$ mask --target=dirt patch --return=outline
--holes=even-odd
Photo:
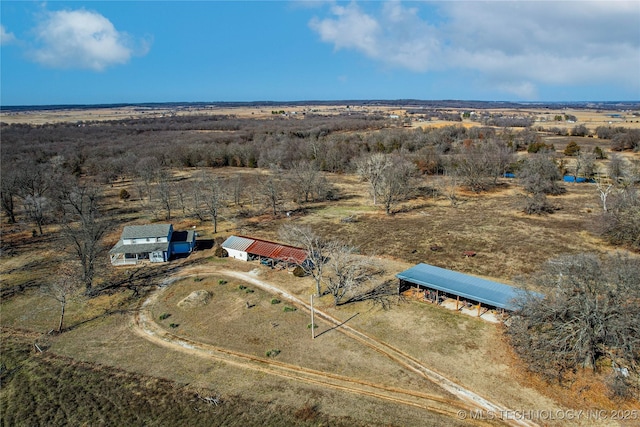
[[[211,292],[204,290],[196,290],[191,293],[186,297],[181,300],[176,305],[181,308],[193,308],[200,307],[204,306],[208,304],[212,296]]]

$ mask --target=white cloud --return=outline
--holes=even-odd
[[[310,23],[310,27],[318,33],[323,41],[332,43],[336,49],[355,49],[369,57],[390,65],[402,67],[415,71],[424,71],[429,68],[432,52],[438,49],[438,40],[434,36],[434,29],[417,16],[417,8],[405,8],[396,2],[384,2],[382,9],[381,17],[376,18],[366,13],[354,2],[344,7],[335,5],[330,9],[335,18],[320,19],[314,18]]]
[[[139,48],[134,47],[135,41],[125,33],[117,31],[112,23],[105,17],[97,13],[84,10],[65,11],[47,12],[46,17],[36,29],[37,37],[40,46],[30,53],[34,60],[44,65],[54,68],[77,68],[101,71],[110,66],[127,63],[135,53],[145,54],[148,48],[142,43]]]
[[[325,42],[332,43],[336,49],[353,49],[383,64],[420,72],[435,70],[471,70],[479,79],[478,84],[490,84],[497,89],[525,98],[535,96],[539,84],[553,84],[557,85],[615,83],[637,91],[640,87],[640,40],[637,33],[640,26],[640,1],[543,2],[523,1],[453,1],[430,3],[438,13],[429,15],[431,21],[421,18],[418,7],[406,7],[400,1],[385,2],[376,12],[366,12],[354,2],[345,7],[334,6],[331,10],[332,16],[310,21],[310,26]]]
[[[323,41],[333,43],[336,49],[347,48],[354,48],[363,52],[370,57],[377,58],[379,54],[378,43],[380,27],[376,20],[360,10],[354,2],[347,7],[337,6],[332,6],[332,12],[338,19],[331,19],[319,20],[314,18],[310,23],[311,28],[319,33]]]
[[[7,32],[4,26],[5,25],[0,25],[0,45],[7,45],[12,43],[16,41],[16,39],[13,33]]]

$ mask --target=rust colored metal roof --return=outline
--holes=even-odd
[[[307,256],[307,252],[303,249],[267,241],[254,239],[254,243],[249,246],[245,251],[250,254],[261,256],[277,260],[300,264],[306,260]]]

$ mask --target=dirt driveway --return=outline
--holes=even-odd
[[[134,318],[134,331],[140,336],[161,346],[207,358],[213,358],[238,366],[288,378],[387,400],[424,409],[460,420],[460,413],[468,414],[473,410],[481,410],[496,414],[508,413],[510,409],[488,400],[425,366],[416,359],[397,348],[369,336],[322,311],[314,309],[315,316],[333,325],[337,330],[363,345],[384,355],[395,363],[434,383],[458,399],[451,399],[436,395],[392,387],[385,385],[305,368],[247,354],[188,339],[172,333],[164,329],[153,320],[150,309],[164,291],[177,279],[187,277],[192,273],[188,269],[165,281],[167,285],[154,292],[141,306]],[[206,272],[202,267],[198,267],[197,275],[220,274],[238,279],[285,299],[310,312],[311,306],[299,298],[272,284],[260,279],[251,272],[244,272],[213,268]],[[527,420],[502,420],[506,425],[531,426],[537,425]]]

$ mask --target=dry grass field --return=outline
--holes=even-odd
[[[24,366],[24,376],[1,379],[19,378],[45,408],[50,390],[35,386],[43,371],[61,372],[61,377],[84,384],[82,405],[103,393],[116,396],[121,385],[129,399],[144,401],[139,425],[162,425],[159,420],[196,414],[189,425],[206,425],[207,419],[217,425],[377,425],[414,426],[479,424],[434,411],[281,376],[266,371],[203,356],[184,347],[181,351],[149,341],[136,332],[133,319],[148,294],[135,295],[129,290],[117,290],[94,298],[71,301],[66,318],[67,331],[59,335],[46,333],[57,325],[59,305],[37,289],[68,256],[54,225],[46,226],[44,236],[31,236],[32,224],[20,223],[2,227],[3,243],[12,249],[0,257],[0,279],[4,297],[0,304],[4,367]],[[550,198],[557,211],[547,215],[525,215],[521,208],[521,191],[513,180],[503,178],[495,189],[481,194],[458,190],[459,204],[454,208],[445,198],[434,196],[440,177],[421,176],[417,195],[401,204],[394,215],[386,215],[380,206],[372,206],[365,184],[352,174],[325,174],[338,193],[338,200],[300,204],[287,200],[277,216],[268,213],[230,220],[224,211],[216,234],[211,223],[177,215],[172,221],[177,230],[196,226],[201,240],[220,241],[233,233],[279,241],[279,229],[286,224],[308,225],[325,238],[341,238],[358,247],[363,255],[373,257],[389,279],[420,261],[518,286],[518,276],[535,271],[546,261],[560,255],[585,252],[601,254],[621,250],[607,244],[594,233],[594,222],[602,207],[593,184],[565,184],[566,194]],[[449,392],[370,347],[363,345],[326,321],[318,320],[315,341],[310,336],[308,312],[283,298],[223,272],[227,270],[253,274],[307,302],[314,286],[310,278],[301,278],[254,263],[215,258],[210,248],[173,263],[174,270],[148,280],[153,286],[178,273],[186,276],[161,288],[149,310],[153,321],[168,334],[257,358],[435,396],[462,405]],[[636,403],[610,400],[599,376],[586,374],[570,386],[551,385],[528,373],[509,347],[501,326],[415,300],[397,298],[388,310],[367,301],[334,307],[329,295],[316,300],[317,308],[380,341],[401,350],[434,371],[489,400],[516,410],[605,409],[633,408]],[[124,224],[141,224],[158,220],[140,211],[136,197],[124,202],[117,197],[123,188],[135,194],[133,182],[120,179],[105,190],[108,209]],[[108,120],[144,114],[172,114],[168,111],[148,112],[106,109],[79,116],[77,110],[34,113],[33,123],[61,120]],[[110,266],[106,253],[100,261],[98,285],[128,271]],[[606,119],[606,113],[571,111],[591,128]],[[218,407],[203,407],[193,396],[197,393],[217,394],[225,402]],[[268,107],[213,112],[243,116],[271,115]],[[180,302],[197,290],[209,293],[207,303],[185,306]],[[223,168],[214,171],[220,176],[261,174],[257,169]],[[26,398],[15,384],[1,392],[0,400]],[[107,248],[117,242],[122,226],[110,230],[104,239]],[[173,174],[185,180],[197,174],[197,169],[183,168]],[[110,422],[126,422],[132,414],[119,412]],[[3,114],[0,121],[25,120],[24,116]],[[559,152],[570,138],[552,140]],[[44,413],[39,419],[61,420],[64,416]],[[596,138],[583,138],[579,145],[598,144]],[[74,404],[62,400],[56,404],[68,411]],[[42,354],[32,348],[35,341],[45,348]],[[345,107],[317,107],[335,113]],[[88,386],[97,382],[108,384],[102,389]],[[69,366],[75,366],[79,376],[73,377]],[[465,250],[477,253],[474,257],[464,257]],[[124,405],[121,400],[113,399],[113,407]],[[548,425],[567,425],[565,419]],[[629,157],[638,159],[638,153],[627,153]],[[279,349],[275,358],[266,354]]]

